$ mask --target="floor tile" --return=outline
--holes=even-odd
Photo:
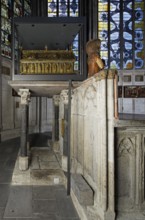
[[[7,203],[4,215],[4,217],[8,218],[12,218],[27,217],[32,217],[32,190],[31,186],[11,186],[10,194],[9,196],[8,203]]]
[[[6,184],[11,183],[12,177],[12,171],[8,171],[2,170],[0,173],[0,184]]]
[[[53,186],[33,186],[33,193],[32,195],[33,199],[47,199],[51,200],[49,199],[54,200],[55,198],[55,187]]]
[[[9,194],[10,186],[9,184],[0,184],[0,207],[5,207],[8,199]]]
[[[78,218],[78,215],[75,209],[70,196],[67,196],[65,191],[61,190],[58,190],[56,195],[57,207],[59,211],[59,216],[62,218]]]
[[[47,216],[48,215],[53,214],[57,214],[57,211],[56,200],[33,200],[33,214],[37,215],[35,214],[39,215],[39,214]]]

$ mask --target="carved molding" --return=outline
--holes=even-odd
[[[21,97],[21,104],[24,105],[28,105],[30,101],[30,94],[29,89],[19,89],[19,92],[18,93]]]
[[[117,76],[117,71],[115,70],[110,70],[112,69],[108,70],[103,70],[94,75],[96,81],[99,81],[105,79],[115,79],[116,74]]]
[[[20,61],[20,73],[23,74],[48,74],[55,74],[59,73],[63,74],[66,73],[70,74],[75,72],[74,70],[74,66],[75,58],[74,54],[72,50],[68,51],[62,50],[22,50],[22,58]]]

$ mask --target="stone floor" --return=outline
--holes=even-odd
[[[46,143],[43,148],[43,146],[35,146],[36,144],[31,148],[31,154],[30,169],[26,171],[20,171],[18,168],[18,155],[20,143],[20,139],[15,139],[7,141],[0,144],[0,220],[20,220],[24,219],[29,220],[68,220],[79,220],[78,214],[75,209],[70,196],[68,196],[66,191],[65,184],[65,179],[64,174],[60,168],[59,164],[55,155],[51,149]]]

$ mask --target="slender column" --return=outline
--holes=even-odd
[[[2,73],[1,62],[0,65],[0,143],[1,141],[1,137],[2,123]]]
[[[43,132],[42,131],[42,97],[39,97],[39,133]]]
[[[59,139],[59,110],[60,96],[58,95],[54,95],[53,98],[53,110],[54,114],[53,123],[53,131],[52,135],[53,147],[54,151],[58,151],[59,149],[59,141],[58,143]]]
[[[62,99],[64,104],[64,132],[63,147],[63,155],[67,156],[67,152],[68,138],[68,90],[64,90],[61,94],[62,95]]]
[[[19,89],[19,91],[18,93],[21,97],[21,133],[20,150],[19,165],[19,169],[22,170],[27,170],[28,168],[28,163],[27,146],[27,141],[28,133],[27,135],[28,123],[28,106],[30,99],[30,93],[28,89]]]
[[[2,123],[2,62],[1,51],[2,53],[1,48],[1,43],[0,45],[0,143],[1,141],[1,137]],[[0,5],[0,18],[1,16],[1,3]],[[2,39],[1,36],[1,30],[0,33],[0,39]]]
[[[61,93],[61,100],[64,106],[64,112],[63,127],[63,145],[62,160],[62,169],[65,171],[67,171],[67,154],[68,138],[68,90],[63,90]]]

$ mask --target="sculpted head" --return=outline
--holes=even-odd
[[[100,53],[101,41],[100,39],[95,39],[88,41],[86,45],[86,52],[88,56],[89,56],[95,53],[96,55],[96,53]]]

